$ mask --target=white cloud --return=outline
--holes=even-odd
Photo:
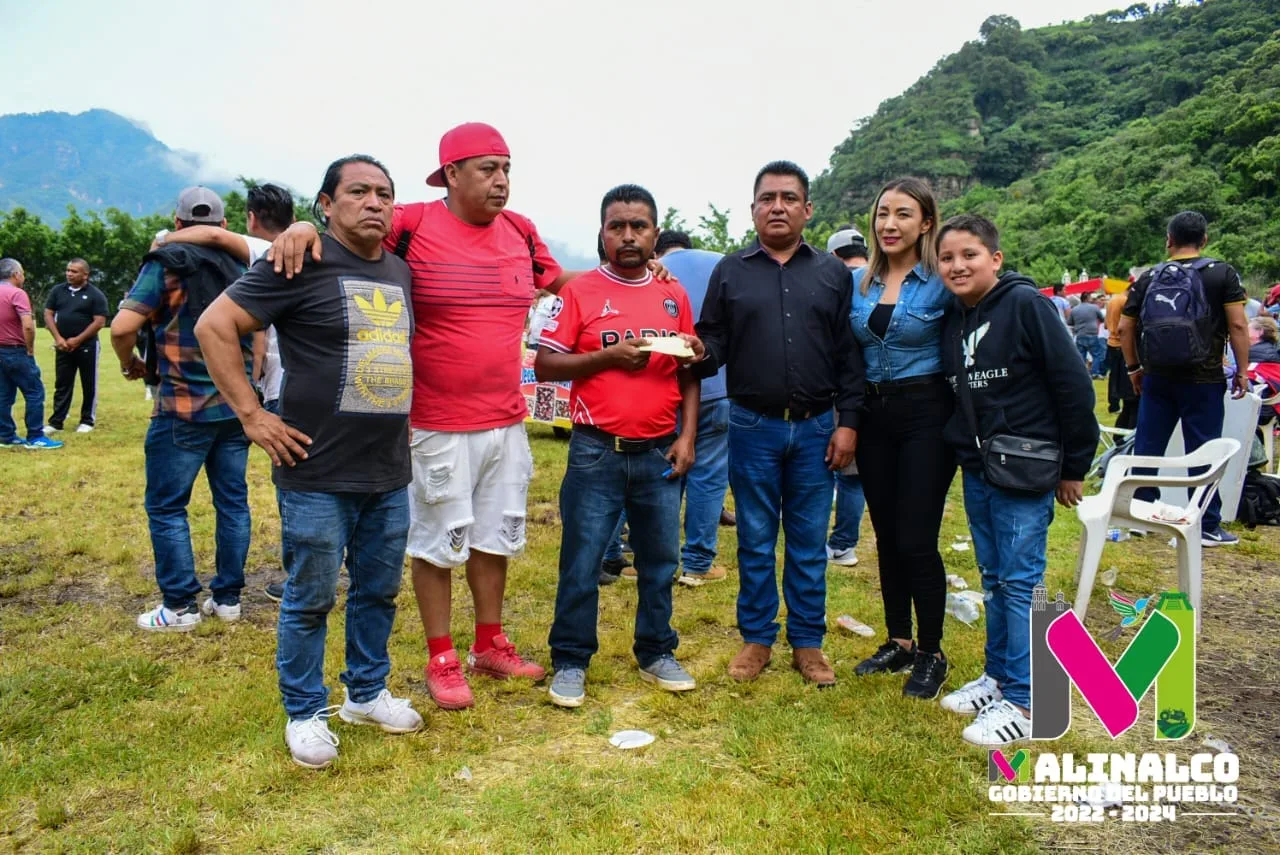
[[[816,175],[855,123],[972,38],[990,13],[1013,14],[1027,28],[1112,9],[1115,0],[952,0],[888,3],[865,0],[798,0],[782,5],[754,0],[663,0],[627,5],[571,0],[533,3],[499,0],[480,5],[332,0],[288,4],[227,0],[214,4],[50,0],[40,3],[6,2],[6,85],[0,89],[0,112],[105,108],[138,118],[172,149],[201,154],[193,174],[247,175],[314,192],[329,160],[356,150],[386,161],[405,201],[436,197],[421,181],[435,166],[440,133],[462,121],[485,120],[502,129],[514,153],[512,207],[533,217],[542,232],[592,256],[600,195],[612,185],[630,180],[650,187],[662,207],[677,206],[692,223],[710,201],[731,211],[734,232],[747,229],[751,180],[761,164],[778,157],[791,158]]]

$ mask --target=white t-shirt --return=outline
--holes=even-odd
[[[266,348],[261,385],[264,400],[270,402],[279,398],[283,375],[276,332],[273,327],[267,327],[266,332]],[[269,241],[250,236],[243,236],[248,246],[250,258],[249,265],[251,266],[268,251],[271,245]]]

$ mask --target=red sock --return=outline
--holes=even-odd
[[[474,648],[477,653],[483,653],[493,648],[493,639],[502,633],[502,626],[500,623],[492,624],[484,624],[476,623],[475,630],[476,639]]]
[[[454,647],[450,634],[433,638],[428,638],[427,642],[429,657],[433,658],[454,649]]]

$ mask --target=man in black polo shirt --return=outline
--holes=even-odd
[[[55,286],[47,297],[44,312],[44,323],[53,336],[55,349],[55,388],[52,412],[43,430],[47,434],[61,431],[70,409],[77,373],[81,381],[82,403],[78,433],[92,432],[95,423],[97,366],[99,353],[98,333],[105,325],[108,312],[107,301],[102,291],[89,283],[90,269],[85,259],[75,258],[68,262],[66,269],[66,282]]]
[[[786,538],[782,589],[787,605],[787,638],[793,649],[793,666],[818,687],[835,684],[835,674],[820,649],[825,632],[826,529],[830,511],[834,472],[848,465],[853,456],[864,381],[863,364],[850,327],[851,278],[842,261],[803,242],[802,230],[812,215],[807,176],[794,162],[776,161],[765,166],[756,176],[752,210],[758,242],[723,259],[712,272],[697,331],[706,346],[706,358],[694,366],[696,376],[709,377],[723,364],[727,367],[727,390],[732,402],[729,425],[730,479],[737,507],[740,588],[736,615],[745,645],[728,668],[736,680],[753,680],[768,663],[777,632],[776,546],[780,520]]]

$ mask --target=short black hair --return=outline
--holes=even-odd
[[[660,233],[655,245],[655,254],[660,256],[673,248],[692,249],[693,245],[690,236],[684,231],[674,230],[665,230]]]
[[[1058,295],[1062,294],[1065,289],[1065,284],[1058,282],[1060,283],[1055,283],[1052,287],[1054,295]]]
[[[601,226],[605,224],[605,216],[608,206],[617,203],[642,203],[648,206],[654,225],[658,225],[657,206],[653,196],[647,189],[635,184],[623,184],[610,189],[603,197],[600,210]]]
[[[1208,224],[1206,218],[1198,212],[1187,210],[1173,216],[1168,223],[1167,234],[1175,246],[1200,246],[1206,241]]]
[[[70,259],[67,263],[67,265],[77,264],[84,267],[87,272],[91,272],[91,268],[88,262],[84,258],[78,257]]]
[[[246,210],[253,213],[263,227],[271,231],[283,231],[294,221],[294,206],[293,199],[289,191],[275,184],[268,183],[251,187],[247,192]]]
[[[780,175],[797,177],[802,187],[804,201],[808,202],[809,186],[809,179],[806,172],[794,162],[787,160],[775,160],[763,166],[757,174],[753,187],[753,199],[758,190],[764,175]]]
[[[985,217],[975,214],[961,214],[946,221],[939,231],[936,239],[938,247],[946,234],[953,231],[961,231],[975,235],[992,254],[1000,250],[998,230],[994,223]]]
[[[382,171],[387,178],[394,196],[394,182],[389,172],[383,164],[371,156],[363,154],[354,154],[336,160],[329,165],[325,173],[321,187],[312,205],[312,212],[314,217],[327,225],[329,219],[324,216],[323,209],[319,198],[321,194],[328,196],[332,201],[337,188],[340,182],[343,169],[346,165],[353,163],[364,163],[375,167]]]

